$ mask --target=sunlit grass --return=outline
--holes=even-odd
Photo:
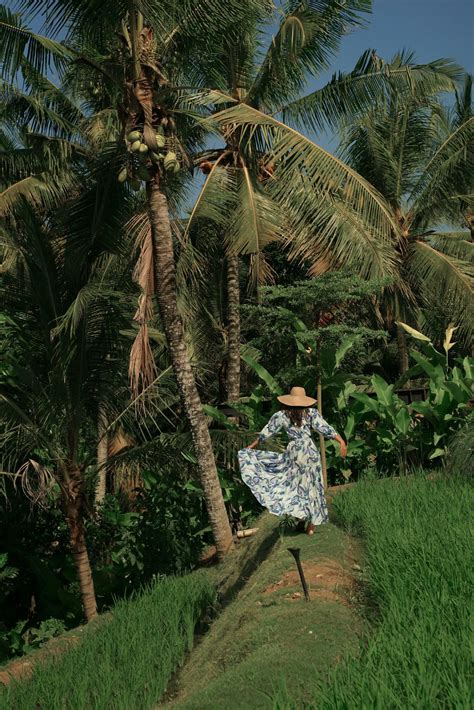
[[[359,532],[365,539],[369,597],[377,603],[379,613],[358,655],[338,666],[328,683],[314,688],[314,707],[336,710],[357,708],[404,709],[414,708],[466,710],[472,706],[469,683],[470,665],[470,612],[472,608],[473,570],[472,539],[474,499],[472,483],[459,477],[440,477],[432,480],[421,475],[396,481],[364,482],[335,498],[334,508],[346,527],[352,532]],[[283,691],[274,698],[274,708],[299,708],[298,699]]]

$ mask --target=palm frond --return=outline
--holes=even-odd
[[[364,24],[363,14],[371,11],[371,3],[365,0],[352,0],[342,3],[337,0],[301,0],[297,2],[290,2],[285,5],[277,34],[273,37],[247,97],[248,103],[257,107],[264,107],[268,110],[274,110],[298,94],[303,88],[309,75],[317,75],[328,67],[340,44],[341,38],[353,28]]]
[[[464,262],[474,263],[474,243],[470,241],[471,237],[470,232],[465,231],[461,232],[444,232],[429,234],[428,241],[435,249],[449,256]]]
[[[278,202],[254,183],[249,167],[244,165],[238,170],[239,176],[238,199],[237,206],[232,216],[226,239],[228,248],[238,254],[251,254],[251,277],[253,285],[263,283],[271,278],[272,273],[263,253],[266,246],[275,241],[282,241],[288,234],[288,227],[286,217]]]
[[[399,265],[393,241],[380,239],[378,231],[370,226],[358,210],[339,194],[315,190],[310,181],[300,175],[295,174],[293,178],[301,183],[301,191],[285,203],[284,208],[288,215],[292,228],[292,236],[288,243],[288,253],[291,260],[300,261],[308,265],[310,273],[315,276],[330,269],[349,268],[363,278],[371,279],[384,278],[396,281]]]
[[[53,176],[46,174],[26,177],[4,188],[0,193],[0,215],[4,217],[15,212],[15,211],[24,201],[32,207],[38,209],[43,209],[47,210],[55,207],[67,196],[74,184],[74,180],[70,173]]]
[[[235,193],[236,189],[235,171],[221,165],[224,155],[222,154],[214,164],[203,185],[196,199],[193,207],[186,222],[183,238],[185,241],[189,236],[190,232],[193,228],[196,220],[201,219],[209,219],[219,224],[224,224],[229,218],[229,213],[230,209],[235,202],[236,197]]]
[[[255,131],[261,131],[266,143],[266,151],[276,166],[274,174],[267,187],[269,196],[278,202],[282,210],[291,216],[292,230],[307,233],[307,228],[313,224],[318,228],[320,222],[326,225],[326,238],[333,237],[345,222],[350,225],[357,221],[359,234],[366,232],[373,242],[376,235],[382,250],[388,251],[399,228],[386,201],[367,181],[340,160],[294,129],[287,127],[272,116],[268,116],[248,106],[239,105],[215,115],[213,119],[224,133],[231,134],[238,129],[243,140],[251,140]],[[388,271],[393,267],[393,257],[388,263]],[[321,217],[314,217],[322,210]]]
[[[29,133],[41,134],[47,137],[55,137],[71,139],[77,141],[80,135],[80,126],[84,116],[81,111],[64,97],[61,91],[54,87],[43,90],[26,93],[11,84],[0,82],[0,99],[2,103],[2,114],[4,119],[15,124],[18,129],[25,127]]]
[[[447,215],[451,216],[455,207],[450,197],[458,192],[461,185],[467,187],[469,192],[474,180],[474,155],[472,149],[474,134],[474,117],[471,117],[458,127],[454,129],[438,148],[424,169],[422,174],[412,191],[410,197],[413,224],[418,227],[423,227],[433,223]]]
[[[412,280],[414,287],[421,295],[427,304],[443,303],[447,311],[451,312],[453,322],[459,324],[463,337],[469,341],[472,337],[472,325],[474,314],[474,297],[473,293],[474,277],[474,266],[470,263],[448,255],[439,251],[424,241],[417,240],[411,245],[410,252],[406,261],[406,268],[408,272],[408,278]]]
[[[0,5],[0,61],[3,76],[15,77],[22,68],[25,60],[37,72],[42,75],[46,74],[52,67],[59,72],[65,67],[66,63],[74,57],[74,53],[61,43],[38,34],[34,33],[24,26],[21,20],[21,16],[12,12],[4,5]]]
[[[402,63],[397,56],[391,63],[387,63],[377,56],[374,50],[367,50],[360,58],[352,72],[335,74],[327,85],[281,108],[277,113],[281,112],[283,121],[300,129],[317,131],[335,127],[343,120],[351,119],[371,109],[374,104],[385,100],[393,90],[411,96],[431,96],[443,91],[452,91],[460,74],[460,68],[449,60],[441,59],[422,65]]]

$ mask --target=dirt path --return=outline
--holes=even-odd
[[[293,533],[279,538],[219,616],[188,659],[167,699],[160,707],[204,710],[272,708],[271,699],[281,683],[286,689],[297,688],[297,697],[305,697],[305,687],[309,698],[315,683],[327,674],[344,652],[357,647],[362,622],[357,610],[357,583],[354,577],[354,565],[360,569],[358,544],[336,526],[329,524],[318,529],[313,537]],[[311,602],[305,602],[295,563],[287,547],[300,547],[302,564],[310,590]]]

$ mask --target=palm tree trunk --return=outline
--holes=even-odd
[[[98,475],[95,494],[95,504],[98,505],[103,502],[106,494],[107,476],[108,446],[108,436],[106,432],[108,424],[103,406],[99,404],[98,419],[98,433],[97,456],[97,465]]]
[[[409,369],[408,352],[407,344],[406,339],[406,335],[403,329],[399,326],[397,326],[396,337],[397,335],[397,344],[400,374],[403,375]]]
[[[227,399],[229,403],[238,402],[240,395],[240,299],[239,276],[239,258],[236,252],[229,251],[227,258],[227,279],[228,301],[228,350],[227,373]]]
[[[319,433],[319,442],[320,446],[321,462],[323,482],[324,490],[327,490],[327,469],[326,448],[325,439],[323,435]],[[322,391],[321,382],[318,382],[317,388],[317,392],[318,410],[322,416]]]
[[[82,488],[83,484],[81,472],[77,469],[70,469],[67,475],[67,490],[65,498],[65,514],[69,529],[70,544],[78,578],[85,616],[88,622],[97,615],[97,608],[95,592],[90,563],[85,538],[85,533],[82,512]]]
[[[184,409],[190,425],[204,496],[218,554],[221,559],[233,546],[233,540],[218,476],[208,427],[203,411],[186,347],[183,327],[177,304],[175,263],[167,197],[161,192],[157,177],[147,184],[148,209],[153,241],[159,310],[168,345],[174,372],[179,388]]]

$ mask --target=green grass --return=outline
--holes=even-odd
[[[168,707],[192,710],[250,710],[273,707],[272,697],[283,678],[287,688],[302,701],[308,698],[315,678],[325,677],[341,653],[357,648],[360,620],[349,606],[337,601],[314,598],[308,605],[303,598],[291,599],[288,595],[301,590],[299,583],[290,587],[277,587],[275,591],[264,593],[267,588],[280,580],[285,572],[297,569],[286,547],[299,546],[304,567],[330,559],[348,570],[352,564],[348,557],[350,540],[347,534],[333,525],[320,527],[314,537],[290,534],[278,537],[278,519],[265,514],[258,522],[263,546],[267,540],[266,553],[248,574],[244,574],[246,583],[213,623],[209,631],[192,653],[178,679],[174,692],[168,696]]]
[[[207,575],[200,572],[178,578],[168,578],[155,584],[131,600],[121,601],[116,605],[110,619],[85,628],[79,642],[57,657],[51,657],[37,665],[31,679],[14,683],[0,692],[0,707],[16,710],[138,710],[152,707],[163,694],[171,677],[193,643],[195,626],[205,610],[215,599],[215,590]]]
[[[340,710],[362,708],[434,710],[439,709],[467,710],[472,707],[469,679],[471,670],[469,649],[472,638],[470,628],[473,584],[472,525],[474,499],[472,482],[458,477],[442,477],[432,480],[421,475],[396,481],[364,482],[335,498],[334,505],[338,515],[351,532],[359,532],[365,540],[370,597],[378,604],[378,619],[358,654],[338,667],[328,683],[314,685],[311,708]],[[289,690],[280,690],[273,698],[274,708],[301,708],[300,699]]]

